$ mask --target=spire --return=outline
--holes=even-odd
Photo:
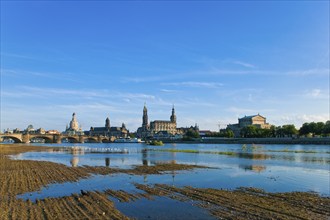
[[[110,120],[108,116],[105,121],[105,126],[106,128],[110,128]]]
[[[143,114],[142,123],[142,127],[146,129],[148,126],[148,115],[147,110],[146,103],[144,103]]]
[[[172,123],[176,123],[176,115],[175,114],[174,103],[172,109],[172,114],[170,118],[170,119]]]

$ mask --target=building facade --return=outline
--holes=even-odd
[[[119,138],[124,138],[128,137],[129,133],[129,132],[126,128],[125,124],[123,122],[121,127],[111,127],[110,124],[110,120],[108,116],[105,121],[105,126],[103,127],[91,127],[89,133],[90,136],[103,136]]]
[[[155,135],[160,132],[168,134],[168,136],[174,135],[178,133],[177,128],[176,118],[174,106],[172,108],[172,112],[170,118],[170,120],[157,120],[150,122],[149,126],[148,120],[148,116],[147,109],[146,105],[144,105],[143,112],[142,123],[142,127],[138,128],[137,132],[137,136],[141,138],[153,137]]]
[[[246,127],[251,125],[262,129],[270,129],[271,125],[268,123],[266,123],[266,118],[264,117],[259,114],[256,114],[258,115],[247,116],[240,118],[238,118],[238,124],[231,124],[227,125],[227,128],[231,129],[234,133],[235,137],[239,137],[240,136],[240,132],[242,128]]]
[[[78,121],[76,117],[76,115],[74,112],[72,115],[72,119],[69,124],[69,127],[67,124],[65,132],[63,132],[64,134],[73,135],[84,135],[84,133],[79,125]]]

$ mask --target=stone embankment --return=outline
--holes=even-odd
[[[163,140],[164,143],[191,143],[222,144],[297,144],[308,145],[306,144],[313,145],[330,145],[330,137],[320,138],[213,138],[209,137],[211,138],[207,138],[195,139],[190,141],[170,140]]]

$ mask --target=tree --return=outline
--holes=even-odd
[[[293,135],[297,135],[298,133],[298,131],[293,124],[288,124],[290,125],[283,125],[282,127],[284,135],[287,136],[292,137]]]
[[[255,126],[251,125],[247,126],[241,129],[241,133],[240,131],[242,137],[250,138],[258,136],[257,135],[257,128]]]
[[[310,132],[311,134],[311,132],[310,128],[309,123],[304,123],[300,129],[299,130],[299,134],[302,135],[308,135]]]
[[[234,133],[231,129],[227,128],[225,132],[225,137],[229,138],[233,138],[234,137]]]
[[[321,135],[323,132],[325,125],[323,122],[317,122],[315,126],[315,132],[314,130],[315,135]]]
[[[322,131],[323,135],[327,136],[330,135],[330,121],[327,121],[324,126],[323,129],[323,133]]]
[[[192,129],[189,129],[186,133],[185,135],[190,138],[200,138],[199,132]]]

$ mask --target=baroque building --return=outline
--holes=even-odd
[[[67,124],[66,129],[64,133],[70,135],[83,135],[84,133],[81,128],[80,126],[79,128],[79,124],[77,120],[76,115],[74,112],[72,115],[72,119],[69,124],[71,126],[68,126]]]
[[[149,123],[148,120],[148,111],[146,106],[145,104],[143,110],[142,123],[142,127],[139,127],[137,131],[137,136],[141,138],[153,137],[155,135],[160,132],[164,133],[164,132],[169,135],[174,135],[178,133],[176,120],[177,120],[175,113],[174,105],[172,108],[172,113],[170,117],[170,120],[156,120]]]
[[[231,129],[236,137],[240,136],[240,132],[242,128],[252,125],[259,128],[266,129],[270,129],[271,125],[268,123],[266,123],[266,118],[262,116],[258,113],[257,115],[247,116],[240,118],[238,118],[238,124],[231,124],[227,125],[227,128]]]
[[[91,127],[89,133],[90,136],[105,136],[119,138],[124,138],[128,137],[129,132],[126,128],[125,124],[123,122],[121,127],[111,127],[110,124],[110,120],[108,116],[105,121],[105,126],[103,127]]]
[[[169,121],[165,120],[156,120],[150,123],[150,129],[153,134],[155,134],[161,131],[167,131],[168,133],[173,135],[177,133],[177,127],[175,111],[174,106],[172,108],[172,113]]]

